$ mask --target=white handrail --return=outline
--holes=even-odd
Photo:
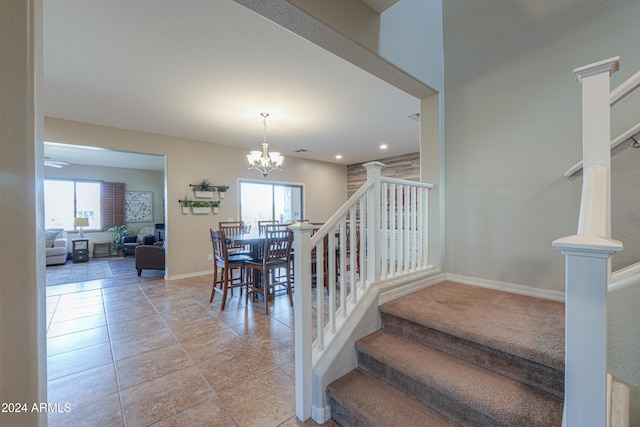
[[[409,181],[400,179],[385,177],[381,177],[381,181],[384,182],[405,185],[409,184],[418,187],[432,189],[433,185],[431,184],[414,181]]]
[[[349,199],[346,203],[341,206],[338,211],[327,220],[311,239],[311,245],[314,246],[319,243],[320,239],[337,225],[340,219],[350,212],[352,205],[358,200],[364,196],[374,183],[373,181],[366,181]]]
[[[610,105],[613,106],[622,99],[640,86],[640,71],[639,71],[625,81],[616,88],[610,92]]]
[[[632,277],[640,273],[640,262],[636,263],[628,266],[614,272],[612,272],[611,277],[610,287],[619,282],[628,279],[626,278]]]
[[[380,170],[385,165],[376,161],[364,165],[367,170],[367,182],[311,236],[312,226],[308,224],[298,224],[291,227],[294,233],[295,319],[296,349],[296,414],[302,421],[311,416],[318,422],[324,422],[327,412],[325,392],[326,371],[333,368],[334,362],[368,310],[377,294],[373,286],[383,281],[395,280],[411,273],[428,271],[428,192],[434,185],[424,183],[380,177]],[[316,284],[313,299],[312,284],[314,279]]]
[[[627,130],[611,141],[611,149],[615,148],[636,134],[640,132],[640,122]],[[564,175],[568,179],[582,169],[583,165],[583,161],[579,161],[565,172]]]

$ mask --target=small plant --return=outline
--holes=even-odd
[[[210,202],[213,208],[214,207],[219,207],[220,205],[220,201],[213,201],[211,202]]]
[[[198,208],[203,207],[201,208],[211,207],[211,203],[213,202],[205,201],[193,201],[192,203],[191,201],[191,206],[194,207]]]
[[[182,200],[181,203],[182,203],[182,207],[188,207],[192,206],[193,201],[190,199],[188,195],[185,195]]]
[[[193,186],[194,191],[211,192],[215,189],[214,188],[211,184],[211,182],[207,179],[203,179],[201,182]]]
[[[126,224],[119,226],[115,226],[108,229],[108,231],[116,232],[111,236],[111,241],[114,248],[119,252],[121,251],[122,247],[122,237],[129,235],[129,231]]]
[[[217,186],[217,189],[219,194],[219,198],[221,199],[225,198],[226,191],[230,188],[229,187],[228,185],[219,185],[221,186]]]

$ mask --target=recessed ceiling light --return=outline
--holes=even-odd
[[[389,147],[385,144],[381,144],[379,148],[382,150],[385,150]]]
[[[334,157],[339,160],[342,159],[342,155],[340,154],[338,154]]]

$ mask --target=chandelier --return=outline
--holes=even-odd
[[[260,113],[263,118],[264,131],[262,147],[262,152],[258,151],[252,151],[246,156],[250,165],[249,169],[257,169],[265,178],[273,170],[280,170],[284,159],[279,152],[268,152],[268,146],[266,134],[266,120],[269,115],[268,113]]]

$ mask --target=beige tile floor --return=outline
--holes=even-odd
[[[47,287],[48,403],[69,404],[71,411],[49,414],[49,426],[289,426],[316,425],[312,420],[302,423],[295,416],[294,389],[293,313],[285,295],[276,297],[268,315],[264,314],[262,302],[245,304],[238,291],[228,301],[224,311],[220,310],[220,294],[209,304],[211,275],[168,282],[156,275],[151,277],[91,281]],[[327,425],[336,426],[331,420]]]

